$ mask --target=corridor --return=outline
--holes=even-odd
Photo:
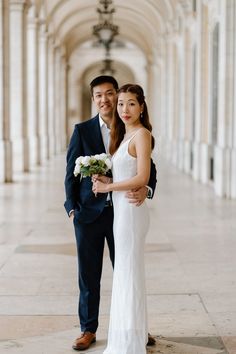
[[[148,353],[177,354],[236,354],[236,280],[235,276],[236,262],[235,252],[236,242],[236,200],[227,200],[216,197],[212,188],[195,182],[190,178],[160,159],[158,163],[158,188],[154,200],[150,202],[151,224],[146,243],[146,269],[149,321],[149,331],[158,338],[155,348],[149,348]],[[63,208],[65,159],[64,155],[59,155],[40,167],[35,167],[31,174],[16,174],[14,184],[0,184],[0,354],[65,354],[74,352],[71,348],[72,343],[79,333],[77,315],[77,269],[73,228]],[[105,250],[99,330],[97,334],[97,343],[84,353],[101,354],[106,343],[112,278],[112,268]]]

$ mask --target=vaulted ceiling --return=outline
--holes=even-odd
[[[116,10],[114,17],[114,23],[119,26],[120,33],[118,38],[122,41],[127,41],[134,44],[147,54],[152,52],[152,49],[156,42],[159,34],[165,32],[167,26],[179,12],[189,8],[192,0],[113,0],[113,5]],[[35,0],[34,2],[40,15],[41,19],[46,20],[49,33],[56,35],[65,46],[68,56],[80,45],[92,39],[92,26],[96,24],[98,20],[98,15],[96,10],[99,4],[99,0]]]

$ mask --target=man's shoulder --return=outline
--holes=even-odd
[[[86,128],[86,129],[91,127],[92,126],[97,122],[99,118],[97,114],[95,117],[89,118],[89,119],[82,122],[76,124],[75,127],[79,129],[81,129]]]

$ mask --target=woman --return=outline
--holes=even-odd
[[[112,196],[114,207],[114,222],[115,260],[109,329],[108,344],[104,354],[145,354],[148,335],[147,328],[144,259],[145,236],[148,230],[149,222],[148,208],[145,203],[138,207],[130,204],[125,196],[127,190],[135,189],[147,184],[150,176],[150,165],[151,151],[154,145],[154,139],[151,134],[152,129],[149,119],[147,107],[142,88],[138,85],[127,84],[121,87],[118,94],[117,110],[114,117],[111,131],[110,152],[113,157],[113,182],[109,177],[99,176],[93,176],[93,193],[100,193],[113,192]]]

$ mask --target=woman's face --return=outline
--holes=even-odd
[[[135,94],[129,92],[123,93],[123,92],[118,95],[117,109],[119,116],[125,125],[135,125],[140,123],[140,115],[143,109],[143,105],[140,105],[137,99]]]

